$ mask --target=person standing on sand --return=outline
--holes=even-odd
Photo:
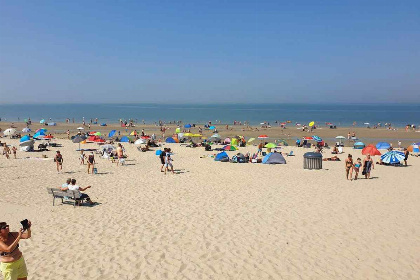
[[[261,155],[262,153],[263,143],[261,142],[258,146],[257,155]]]
[[[409,152],[407,148],[404,148],[404,153],[405,157],[404,160],[405,166],[407,166],[407,162],[409,154]]]
[[[123,149],[121,143],[119,143],[117,148],[116,150],[118,159],[117,163],[117,167],[118,166],[120,162],[123,166],[124,156]]]
[[[62,153],[61,155],[60,151],[57,151],[54,160],[56,163],[57,168],[57,172],[61,172],[59,171],[62,170],[63,160]]]
[[[94,167],[95,163],[94,154],[93,152],[88,156],[87,163],[87,173],[90,174],[90,168],[91,170],[91,174],[94,174]]]
[[[0,270],[5,280],[26,280],[28,275],[28,274],[24,258],[22,253],[19,249],[19,241],[22,239],[27,239],[31,238],[31,222],[26,220],[27,222],[27,228],[22,228],[17,232],[10,232],[9,225],[5,222],[0,222]]]
[[[363,163],[363,168],[362,175],[365,175],[365,179],[370,179],[371,168],[372,169],[374,169],[374,164],[372,158],[371,159],[370,154],[368,154],[364,160]]]
[[[66,133],[68,138],[69,140],[70,138],[70,131],[68,129]]]
[[[169,169],[170,166],[172,174],[174,174],[174,170],[172,162],[174,160],[171,157],[171,150],[172,149],[168,148],[166,153],[165,160],[165,176],[166,174]]]
[[[353,180],[352,179],[353,166],[353,162],[352,155],[351,154],[348,154],[348,157],[345,161],[346,178],[348,180]],[[349,178],[349,173],[350,175],[350,179]]]
[[[164,149],[159,156],[160,158],[161,164],[162,164],[161,168],[161,172],[164,172],[163,168],[165,167],[165,162],[167,150],[167,148],[164,148]]]

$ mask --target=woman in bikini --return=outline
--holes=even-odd
[[[348,158],[345,161],[346,176],[347,180],[352,180],[353,163],[352,155],[350,154],[348,154]],[[350,173],[350,177],[349,179],[349,175]]]
[[[56,155],[54,159],[56,163],[57,167],[57,172],[61,172],[59,171],[62,170],[63,158],[61,153],[59,152],[61,151],[57,151],[56,154]]]
[[[31,236],[31,231],[30,227],[32,222],[28,221],[28,228],[24,230],[22,229],[17,232],[10,232],[8,224],[4,222],[0,222],[0,269],[5,280],[13,280],[11,279],[26,280],[28,275],[28,274],[25,262],[22,253],[19,249],[19,243],[20,239],[29,239]]]

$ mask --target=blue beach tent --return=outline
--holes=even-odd
[[[103,123],[99,126],[107,126],[107,124],[105,123]]]
[[[120,140],[120,142],[130,142],[129,138],[127,136],[123,136]]]
[[[388,149],[392,146],[388,143],[386,142],[380,142],[376,144],[376,148],[379,149]]]
[[[282,155],[283,154],[277,153],[269,153],[263,158],[262,163],[265,164],[286,164],[286,161]]]
[[[27,135],[23,136],[20,140],[20,142],[24,142],[30,140],[30,137]]]
[[[227,153],[225,152],[220,152],[222,153],[217,154],[214,160],[217,161],[221,161],[222,159],[226,159],[226,157],[229,161],[229,157]]]
[[[192,127],[191,124],[187,124],[183,126],[185,127],[183,128],[191,128]]]
[[[216,129],[216,127],[214,126],[210,126],[209,129],[212,130]]]
[[[116,132],[116,130],[111,130],[108,135],[108,137],[113,137]]]
[[[168,137],[166,140],[166,143],[176,143],[176,142],[172,137]]]

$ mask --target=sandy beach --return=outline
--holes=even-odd
[[[172,148],[176,175],[160,173],[160,162],[154,151],[140,153],[133,144],[124,143],[128,156],[125,166],[119,166],[96,155],[98,174],[88,176],[86,165],[79,165],[77,145],[66,139],[57,139],[62,146],[45,152],[18,152],[17,159],[0,158],[0,216],[11,225],[11,230],[17,230],[21,219],[28,218],[33,222],[32,239],[20,241],[21,249],[25,257],[31,279],[420,279],[420,226],[418,215],[420,208],[419,168],[420,158],[409,156],[408,167],[375,166],[371,180],[346,181],[343,161],[348,153],[352,153],[354,158],[361,157],[360,151],[345,147],[340,162],[325,161],[322,170],[303,170],[303,154],[309,150],[290,146],[281,148],[284,153],[294,151],[295,157],[286,157],[287,165],[241,164],[215,162],[210,156],[216,152],[205,152],[203,148],[188,148],[179,144],[163,144]],[[46,187],[60,187],[67,178],[75,178],[81,186],[93,186],[85,192],[99,205],[75,207],[56,200],[56,205],[52,206],[52,196],[47,193]],[[63,172],[57,173],[53,158],[58,148],[64,156]],[[414,138],[418,133],[399,130],[392,137]],[[323,129],[316,133],[326,138],[323,132],[336,136],[347,131]],[[255,145],[239,149],[243,153],[256,151]],[[18,145],[19,140],[1,139],[11,145]],[[369,133],[367,129],[356,129],[357,134]],[[97,148],[97,144],[85,144],[83,148]],[[389,135],[379,129],[375,136]],[[331,157],[329,149],[322,156]],[[275,135],[273,128],[269,135]]]

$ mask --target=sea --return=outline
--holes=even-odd
[[[38,104],[34,105],[26,104],[11,105],[7,104],[0,104],[0,115],[1,121],[16,122],[30,118],[34,123],[43,119],[47,122],[64,122],[67,118],[78,123],[82,122],[83,117],[88,122],[92,119],[98,119],[98,123],[117,123],[121,120],[127,120],[131,119],[139,123],[153,124],[162,121],[166,122],[181,121],[185,123],[194,123],[201,124],[210,122],[215,123],[231,124],[235,121],[246,122],[252,125],[257,125],[266,122],[272,125],[288,121],[293,125],[297,123],[306,124],[312,121],[320,125],[331,123],[338,127],[350,126],[354,125],[360,127],[371,125],[390,123],[395,127],[403,127],[409,124],[418,126],[420,122],[420,104],[389,104],[385,105],[377,104]]]

